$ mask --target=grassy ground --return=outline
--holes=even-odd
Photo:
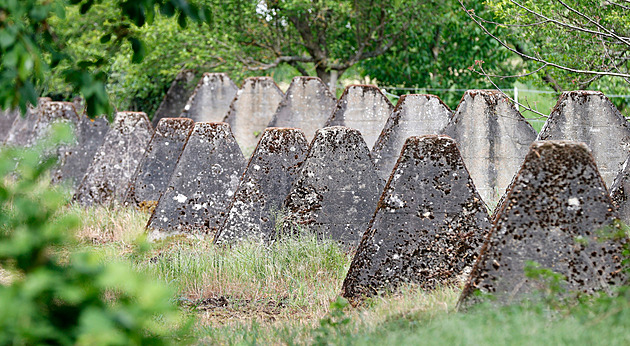
[[[123,261],[172,287],[176,293],[174,297],[184,312],[197,317],[194,340],[202,344],[434,344],[628,344],[630,336],[626,331],[630,324],[629,298],[600,298],[577,304],[528,305],[497,308],[486,304],[466,312],[456,312],[454,308],[460,292],[459,287],[444,287],[432,292],[425,292],[412,286],[403,287],[397,294],[369,299],[360,307],[351,307],[337,297],[352,257],[334,244],[318,242],[314,239],[293,239],[266,247],[248,243],[227,247],[218,247],[206,241],[177,238],[148,246],[140,246],[148,214],[130,210],[100,208],[84,210],[72,207],[85,221],[77,235],[80,249],[99,252],[105,261]]]

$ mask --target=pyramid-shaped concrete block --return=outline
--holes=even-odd
[[[538,136],[538,140],[569,140],[583,142],[588,146],[594,157],[599,171],[607,186],[611,186],[614,179],[621,168],[624,161],[630,152],[630,126],[627,121],[605,95],[598,91],[570,91],[562,94]]]
[[[34,136],[35,127],[39,119],[42,107],[46,102],[51,102],[51,98],[44,97],[38,99],[38,105],[34,107],[29,106],[24,117],[16,117],[9,131],[6,136],[5,144],[11,146],[28,146],[31,142]]]
[[[79,122],[79,117],[73,103],[69,102],[58,102],[50,101],[42,104],[39,108],[39,117],[34,127],[32,136],[27,145],[31,145],[48,135],[51,127],[55,123],[66,123],[71,125],[75,129],[75,133]]]
[[[535,139],[537,134],[532,127],[516,109],[507,97],[497,90],[469,90],[464,95],[455,113],[443,133],[454,139],[457,143],[467,168],[483,200],[492,207],[497,203],[522,163],[530,145]]]
[[[60,164],[57,170],[53,174],[53,183],[67,182],[72,190],[76,190],[84,177],[98,150],[103,143],[106,135],[110,127],[108,121],[103,117],[91,119],[84,114],[80,116],[76,132],[76,145],[60,149],[64,151],[60,157]]]
[[[153,131],[151,124],[144,112],[117,112],[111,129],[107,133],[103,143],[97,151],[73,199],[82,205],[87,206],[117,202],[122,203],[130,181],[145,153],[145,149],[151,138]]]
[[[191,118],[196,122],[219,122],[223,120],[226,115],[233,100],[237,94],[238,88],[226,73],[204,73],[201,79],[184,107],[181,117]]]
[[[335,107],[337,101],[328,88],[318,77],[308,77],[300,76],[293,79],[271,122],[269,123],[268,127],[285,127],[298,128],[302,130],[306,136],[307,140],[311,141],[315,133],[318,129],[323,128]]]
[[[382,179],[387,180],[391,173],[401,152],[401,150],[407,138],[415,136],[438,134],[442,133],[452,114],[451,110],[436,96],[432,95],[426,95],[413,94],[401,96],[394,110],[388,119],[377,141],[372,150],[372,156],[375,162],[379,175]]]
[[[394,107],[384,94],[376,86],[370,85],[351,85],[346,87],[328,121],[326,126],[344,126],[359,130],[363,137],[369,148],[373,147],[394,108]]]
[[[194,126],[194,120],[183,118],[163,118],[159,123],[146,149],[144,156],[131,181],[125,202],[142,209],[152,210],[158,202],[160,195],[164,192],[177,165],[179,158],[190,135]]]
[[[526,275],[526,267],[530,261],[566,277],[563,287],[569,292],[580,292],[589,293],[625,281],[621,265],[623,248],[627,241],[625,236],[619,237],[620,231],[615,225],[616,214],[604,183],[599,174],[593,158],[584,144],[570,141],[540,141],[533,144],[520,170],[506,193],[506,197],[496,213],[493,226],[460,299],[460,306],[470,305],[479,299],[475,291],[494,295],[497,303],[508,303],[522,299],[543,288],[544,284]]]
[[[318,130],[310,146],[309,151],[296,180],[285,202],[286,220],[282,232],[297,231],[305,231],[315,233],[320,237],[338,241],[347,248],[356,248],[367,227],[377,205],[378,199],[382,191],[383,183],[378,176],[368,148],[359,131],[345,127],[336,126]]]
[[[252,77],[245,80],[231,104],[224,121],[229,124],[240,147],[247,156],[253,151],[258,141],[259,137],[272,119],[274,114],[284,95],[271,77]]]
[[[230,243],[248,239],[266,242],[274,238],[274,234],[282,216],[282,210],[284,199],[288,194],[304,159],[308,148],[308,143],[304,134],[301,130],[288,128],[267,128],[263,134],[259,143],[250,160],[228,212],[224,223],[215,239],[215,243]]]
[[[343,284],[343,295],[350,299],[358,299],[378,293],[395,290],[401,283],[414,283],[425,289],[432,289],[442,285],[456,284],[469,274],[490,227],[489,216],[485,205],[477,192],[453,140],[445,136],[410,137],[405,144],[395,168],[385,188],[370,226],[364,235]]]
[[[218,230],[241,179],[245,165],[245,160],[229,127],[226,123],[203,123],[196,124],[180,157],[179,161],[166,190],[160,198],[147,226],[149,238],[153,240],[180,234],[199,236],[212,235]]]
[[[621,169],[612,184],[610,190],[610,194],[619,214],[619,217],[625,224],[630,225],[630,155],[624,162]]]
[[[0,142],[4,142],[15,120],[20,114],[19,109],[8,109],[6,110],[0,110]]]
[[[196,81],[196,76],[194,71],[190,70],[181,70],[173,81],[158,108],[153,116],[152,124],[155,128],[162,118],[175,117],[179,117],[186,104],[195,89]]]

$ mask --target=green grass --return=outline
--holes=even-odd
[[[199,344],[315,344],[319,343],[357,345],[400,344],[446,345],[457,344],[594,344],[618,345],[630,343],[630,293],[625,291],[617,298],[602,297],[566,304],[555,302],[549,306],[543,303],[504,307],[482,305],[465,312],[455,312],[455,305],[461,291],[459,287],[443,287],[428,293],[412,285],[402,287],[394,294],[371,298],[359,307],[344,306],[337,301],[341,286],[352,257],[333,243],[320,242],[313,238],[293,238],[267,246],[251,243],[241,243],[230,247],[216,246],[210,242],[179,237],[146,246],[141,241],[148,214],[118,208],[95,208],[80,211],[85,223],[78,233],[79,249],[100,252],[104,261],[121,261],[150,276],[169,285],[176,293],[172,298],[180,302],[182,311],[197,318],[193,337]]]

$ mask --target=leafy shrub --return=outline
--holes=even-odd
[[[30,149],[7,148],[0,150],[0,267],[10,276],[8,285],[0,285],[0,344],[166,344],[177,341],[184,336],[190,323],[186,323],[171,301],[172,293],[164,287],[149,281],[123,264],[105,263],[91,253],[66,253],[74,241],[73,232],[81,222],[75,213],[61,211],[68,201],[68,195],[50,186],[47,171],[56,164],[56,158],[42,155],[50,147],[68,139],[68,129],[55,131],[52,139]]]

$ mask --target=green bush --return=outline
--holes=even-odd
[[[49,186],[47,171],[57,163],[54,157],[46,158],[42,153],[50,151],[45,149],[68,139],[69,131],[56,131],[53,139],[30,149],[5,148],[0,151],[0,266],[6,283],[0,286],[0,344],[166,344],[178,342],[186,335],[190,322],[183,319],[172,301],[172,293],[164,287],[149,281],[123,264],[105,263],[93,253],[74,253],[70,250],[74,239],[73,232],[81,223],[76,213],[61,210],[68,202],[68,196],[62,190]]]

